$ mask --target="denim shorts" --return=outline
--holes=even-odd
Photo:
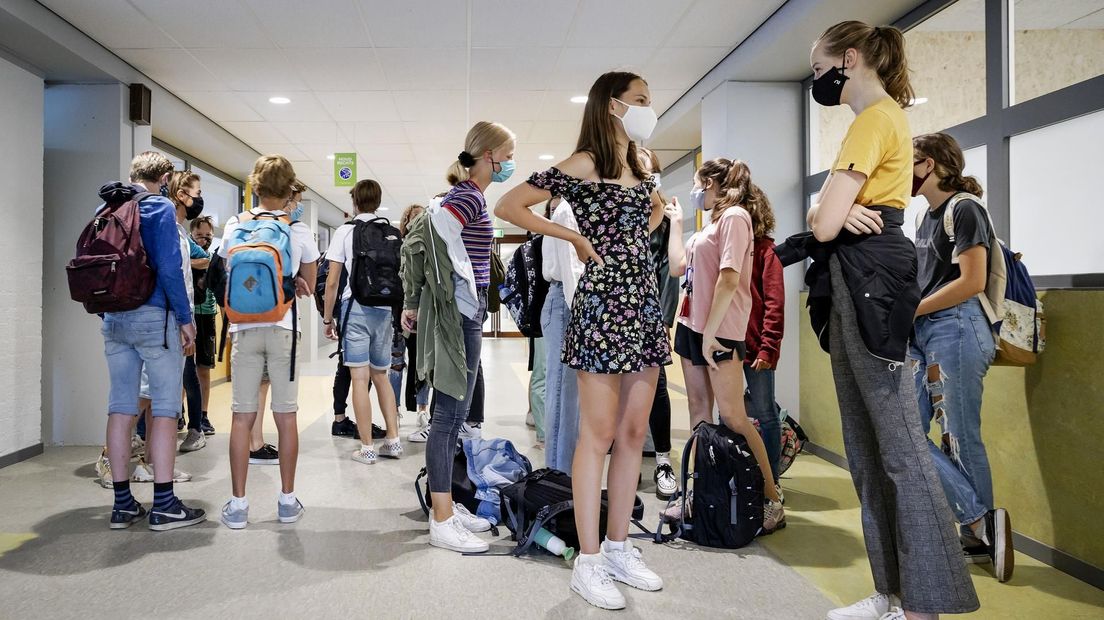
[[[143,365],[148,376],[148,393],[152,401],[153,416],[176,418],[180,412],[184,361],[177,322],[174,315],[159,307],[144,305],[134,310],[105,314],[101,332],[104,338],[110,381],[108,413],[139,415],[138,402],[142,383]]]
[[[341,345],[344,365],[351,368],[369,366],[376,370],[390,370],[392,358],[392,340],[393,336],[392,313],[391,308],[369,307],[362,306],[354,300],[350,299],[344,302],[347,316],[343,316],[343,333]]]

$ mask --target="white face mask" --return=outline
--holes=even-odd
[[[628,107],[623,117],[617,117],[622,123],[628,137],[635,142],[641,142],[649,139],[658,122],[658,118],[654,110],[649,106],[637,106],[625,103],[617,98],[612,99]]]

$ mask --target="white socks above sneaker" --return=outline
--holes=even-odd
[[[670,452],[656,452],[655,457],[656,465],[666,464],[669,465],[671,464],[670,459]]]
[[[609,551],[622,551],[626,550],[626,541],[613,541],[607,538],[602,543],[604,548]]]
[[[247,510],[249,506],[248,501],[245,497],[240,497],[232,496],[232,499],[230,501],[230,508],[235,511],[240,510]]]
[[[279,496],[279,503],[288,506],[293,506],[296,502],[296,497],[294,492],[288,493],[283,493],[281,492]]]

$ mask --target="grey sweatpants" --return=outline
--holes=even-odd
[[[904,610],[923,613],[964,613],[976,610],[980,606],[968,572],[952,515],[931,457],[916,409],[916,396],[911,374],[903,363],[894,364],[870,355],[859,332],[855,310],[837,258],[831,257],[832,309],[830,324],[831,361],[840,410],[847,462],[860,500],[864,537],[876,590],[885,594],[899,594]]]

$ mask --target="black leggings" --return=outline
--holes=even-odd
[[[405,407],[407,411],[414,411],[418,410],[417,403],[417,385],[418,381],[416,368],[417,364],[417,335],[413,332],[405,338],[407,353],[407,373],[404,392]]]
[[[666,377],[665,368],[661,366],[655,395],[650,413],[649,424],[655,451],[660,453],[671,452],[671,406]]]
[[[185,365],[183,373],[183,382],[186,395],[188,415],[188,429],[202,431],[203,414],[202,409],[202,394],[195,361],[195,355],[185,357]]]
[[[348,367],[343,364],[339,361],[333,384],[333,407],[335,416],[345,415],[347,408],[347,402],[351,386],[351,373]]]

